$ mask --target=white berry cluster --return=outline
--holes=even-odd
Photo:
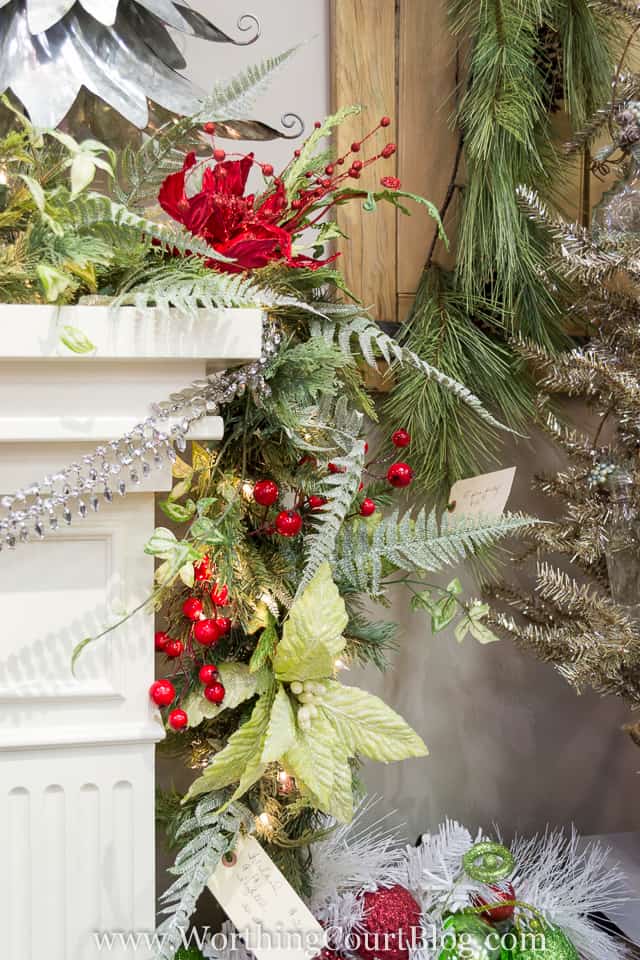
[[[310,728],[312,719],[317,716],[318,710],[317,706],[324,699],[326,692],[326,686],[324,682],[320,681],[307,680],[303,682],[299,681],[292,682],[290,686],[291,692],[295,695],[302,706],[298,709],[297,718],[299,725],[304,731]]]

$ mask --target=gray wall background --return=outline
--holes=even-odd
[[[399,596],[392,609],[383,613],[401,624],[401,644],[390,671],[382,675],[372,669],[351,672],[347,680],[367,688],[402,713],[424,738],[430,749],[429,758],[385,766],[370,763],[363,773],[370,792],[383,795],[379,810],[397,810],[410,838],[437,825],[444,817],[458,818],[470,827],[498,823],[507,837],[516,831],[534,832],[552,825],[574,823],[585,834],[639,829],[638,808],[640,752],[619,729],[630,713],[621,702],[586,693],[579,697],[549,665],[542,664],[507,642],[482,647],[469,638],[460,647],[449,633],[431,636],[423,615],[409,612],[405,597]],[[242,49],[221,45],[213,50],[199,40],[184,43],[193,77],[204,87],[296,42],[314,38],[281,73],[256,108],[257,117],[277,126],[281,114],[292,109],[303,117],[308,128],[329,109],[329,33],[327,0],[257,0],[242,6],[216,0],[200,0],[195,5],[231,33],[240,13],[251,12],[261,21],[262,36],[254,46]],[[501,465],[519,467],[509,509],[523,509],[535,515],[548,515],[550,504],[530,491],[532,473],[559,466],[558,454],[545,438],[536,435],[532,440],[506,443]],[[186,787],[191,775],[177,761],[159,763],[159,782]],[[258,154],[276,165],[287,158],[294,144],[278,142],[257,147]]]

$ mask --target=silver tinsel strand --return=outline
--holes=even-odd
[[[217,415],[223,407],[249,390],[258,402],[271,392],[264,376],[265,367],[278,350],[282,337],[276,325],[270,322],[264,331],[261,358],[232,372],[215,373],[202,380],[193,381],[188,387],[151,407],[151,414],[122,437],[96,447],[94,451],[59,471],[1,498],[0,505],[6,510],[0,522],[0,551],[4,545],[12,550],[19,544],[44,538],[47,532],[55,532],[61,524],[70,525],[74,519],[82,519],[98,510],[102,501],[111,502],[115,496],[125,496],[130,489],[135,489],[152,471],[176,460],[177,453],[186,449],[188,435],[193,425],[203,417]]]

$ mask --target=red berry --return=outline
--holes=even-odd
[[[184,602],[182,608],[184,615],[189,619],[194,621],[198,619],[203,610],[202,602],[197,597],[189,597]]]
[[[359,160],[354,160],[350,168],[356,171],[361,171],[363,167],[363,162]]]
[[[220,632],[215,619],[204,619],[196,622],[194,626],[194,636],[197,642],[204,646],[209,646],[217,642],[220,638]]]
[[[217,667],[213,664],[204,664],[200,669],[198,674],[200,682],[205,686],[211,684],[215,679],[218,673]]]
[[[214,606],[218,607],[218,606],[222,607],[226,605],[229,594],[228,587],[223,584],[219,589],[216,583],[210,594],[211,601]]]
[[[213,157],[216,162],[221,162],[225,160],[226,154],[225,150],[220,148],[216,148],[213,152]]]
[[[384,158],[389,158],[395,153],[397,148],[395,143],[389,143],[382,148],[381,155]]]
[[[320,121],[315,121],[314,124],[314,128],[316,129],[320,129],[322,125]]]
[[[351,152],[359,152],[361,148],[361,143],[357,141],[353,141],[351,145]]]
[[[210,558],[206,555],[202,560],[194,564],[194,575],[196,582],[205,582],[211,579],[211,573],[212,575]]]
[[[216,127],[214,122],[209,122],[205,123],[203,128],[204,132],[210,135],[214,135]]]
[[[301,154],[301,150],[299,149],[295,149],[294,152],[294,157],[298,158]]]
[[[168,657],[173,658],[179,657],[184,652],[184,645],[182,641],[177,639],[170,639],[168,643],[165,645],[164,652]]]
[[[270,164],[262,164],[262,172],[265,177],[269,177],[273,176],[274,170],[273,166]]]
[[[272,480],[259,480],[254,486],[253,495],[255,502],[263,506],[271,506],[277,501],[279,494],[279,490],[277,484]]]
[[[163,651],[167,644],[171,639],[168,634],[162,631],[156,631],[154,639],[155,651]]]
[[[328,468],[329,472],[333,474],[342,473],[346,472],[346,467],[341,467],[332,462],[328,462]]]
[[[286,537],[295,537],[300,531],[303,523],[301,515],[296,511],[291,510],[280,512],[276,518],[276,529],[279,534]]]
[[[393,433],[391,438],[394,445],[399,448],[409,447],[411,441],[411,437],[408,431],[404,429],[398,429]]]
[[[329,176],[331,176],[334,172],[334,167],[331,163],[325,167],[325,173]]]
[[[168,706],[174,700],[176,692],[173,684],[169,680],[163,679],[155,681],[149,689],[149,696],[154,703],[159,706]]]
[[[372,515],[376,510],[376,505],[374,501],[370,498],[365,498],[362,503],[360,507],[360,514],[364,517],[368,517]]]
[[[225,688],[221,683],[216,681],[205,687],[204,694],[205,698],[214,703],[221,703],[225,695]]]
[[[168,720],[169,725],[175,730],[182,730],[188,725],[188,717],[186,712],[180,708],[176,708],[169,713]]]
[[[380,126],[383,127],[388,127],[391,123],[391,118],[387,116],[383,116],[380,121]]]
[[[313,175],[313,171],[306,171],[304,175],[308,179],[312,178],[314,174]]]
[[[221,636],[223,636],[229,633],[231,629],[231,622],[230,618],[226,617],[218,617],[215,622],[217,626]]]
[[[312,495],[308,497],[308,505],[312,510],[316,510],[320,509],[327,503],[327,499],[325,497],[318,495]]]
[[[365,441],[364,448],[364,453],[367,454],[369,450],[369,446],[368,442]]]
[[[407,463],[401,462],[396,462],[390,466],[387,472],[387,479],[390,484],[395,487],[400,488],[408,486],[411,482],[413,478],[413,473],[412,469]]]
[[[511,919],[514,913],[514,907],[511,903],[517,899],[515,890],[512,884],[508,881],[503,881],[500,883],[490,884],[489,887],[495,896],[489,896],[488,900],[477,894],[472,896],[472,902],[474,907],[487,907],[494,903],[500,904],[502,902],[507,901],[503,907],[498,905],[487,910],[483,910],[478,916],[492,923],[501,923]]]
[[[357,170],[352,167],[348,172],[348,174],[351,178],[356,179],[360,179],[361,175],[360,171]]]
[[[317,459],[313,456],[307,454],[302,457],[298,462],[298,466],[302,466],[306,464],[309,464],[313,466],[317,466]]]

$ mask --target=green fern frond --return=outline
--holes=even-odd
[[[356,338],[362,356],[371,368],[378,370],[378,354],[389,364],[408,365],[420,371],[427,378],[432,380],[466,404],[485,422],[497,428],[511,432],[508,427],[501,423],[488,412],[479,399],[461,383],[438,370],[392,338],[367,316],[363,314],[355,315],[352,308],[351,314],[336,314],[335,319],[342,322],[336,323],[328,322],[312,323],[312,334],[323,337],[331,342],[336,338],[341,349],[348,356],[356,357],[352,350],[351,341]],[[327,312],[334,313],[329,307],[325,307]]]
[[[327,501],[323,508],[312,515],[313,531],[305,537],[305,564],[296,595],[300,596],[322,564],[332,556],[341,527],[358,491],[365,457],[365,442],[361,435],[363,416],[350,408],[346,397],[340,396],[335,405],[332,416],[330,410],[321,408],[319,415],[321,421],[334,423],[329,433],[335,445],[335,452],[330,455],[339,471],[335,473],[329,473],[318,485],[319,492]]]
[[[224,855],[234,847],[241,828],[250,829],[254,819],[241,804],[235,803],[222,813],[218,812],[226,799],[223,795],[216,793],[207,796],[196,807],[192,817],[186,820],[179,829],[177,836],[189,839],[179,852],[169,872],[176,876],[176,880],[162,896],[162,913],[169,915],[158,929],[158,939],[161,945],[156,956],[158,960],[172,960],[183,941],[183,933],[188,927],[198,899],[208,880]]]
[[[382,592],[382,575],[390,569],[422,572],[435,571],[464,562],[480,550],[494,545],[503,538],[524,530],[533,522],[531,518],[521,514],[507,514],[499,516],[458,518],[445,514],[440,520],[435,510],[428,512],[424,507],[415,517],[408,513],[401,517],[398,510],[375,523],[359,522],[343,529],[337,539],[334,563],[334,575],[338,581],[347,583],[354,589],[377,596]]]

